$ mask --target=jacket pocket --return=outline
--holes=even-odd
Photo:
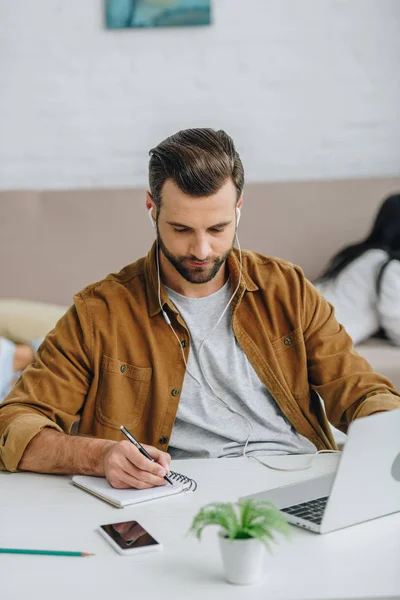
[[[99,383],[96,401],[96,417],[102,424],[118,430],[122,424],[128,428],[136,426],[142,415],[149,391],[152,375],[152,367],[138,367],[122,361],[103,355],[101,365]]]
[[[280,367],[286,382],[293,396],[300,398],[309,395],[309,387],[307,363],[307,359],[302,329],[298,328],[288,333],[272,343],[273,348]]]

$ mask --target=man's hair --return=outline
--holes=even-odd
[[[232,138],[222,130],[217,131],[210,128],[183,129],[165,140],[149,151],[150,158],[149,167],[149,181],[151,194],[158,210],[161,206],[162,201],[161,194],[162,188],[167,179],[171,179],[187,195],[198,197],[211,195],[217,192],[230,177],[236,188],[236,202],[240,198],[244,184],[244,172],[242,162],[235,148]]]

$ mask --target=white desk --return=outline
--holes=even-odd
[[[251,586],[233,586],[224,582],[215,527],[205,530],[203,540],[199,543],[194,537],[185,535],[198,508],[208,502],[235,500],[240,496],[334,470],[338,455],[319,455],[308,471],[290,472],[273,471],[247,459],[231,459],[174,461],[173,468],[195,478],[199,482],[196,493],[175,496],[123,509],[114,508],[71,485],[69,477],[22,473],[16,474],[0,473],[0,546],[6,547],[45,548],[94,552],[96,556],[86,558],[0,555],[0,595],[3,600],[30,599],[51,600],[132,598],[146,600],[195,599],[295,599],[400,597],[400,513],[325,535],[318,535],[293,527],[292,540],[274,547],[266,576],[262,583]],[[164,544],[164,551],[134,557],[121,557],[94,531],[99,524],[129,520],[136,519]],[[274,457],[277,462],[295,461],[304,457]]]

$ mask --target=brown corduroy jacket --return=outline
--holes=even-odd
[[[113,440],[124,439],[119,427],[122,423],[142,442],[167,450],[179,402],[185,371],[181,348],[161,313],[158,298],[154,245],[147,256],[98,282],[87,287],[75,296],[73,305],[47,336],[38,353],[36,362],[27,368],[0,408],[0,469],[15,471],[28,442],[43,428],[50,427],[60,431],[90,435]],[[231,305],[232,325],[235,336],[257,373],[295,429],[314,443],[318,449],[336,448],[317,392],[323,397],[329,421],[344,432],[353,419],[379,411],[400,408],[400,396],[386,378],[374,372],[366,360],[354,351],[350,337],[336,320],[332,306],[325,301],[299,268],[285,261],[243,251],[243,270],[240,286]],[[161,300],[188,358],[190,339],[185,324],[161,285]],[[239,274],[238,252],[234,249],[227,261],[233,290],[237,287]]]

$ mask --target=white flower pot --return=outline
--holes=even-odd
[[[246,539],[230,539],[225,536],[225,532],[221,531],[219,534],[219,540],[225,574],[227,581],[234,584],[245,585],[251,584],[260,580],[265,573],[265,569],[266,549],[262,542],[254,538]]]

